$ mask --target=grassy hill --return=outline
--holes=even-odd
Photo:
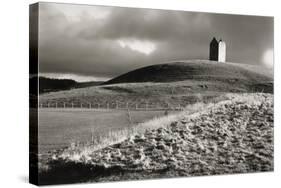
[[[144,67],[124,74],[115,78],[104,83],[104,85],[111,84],[123,83],[154,82],[172,82],[179,81],[188,80],[207,81],[205,80],[213,81],[236,82],[242,80],[247,81],[251,83],[262,82],[267,82],[272,80],[272,76],[270,73],[270,71],[262,67],[257,66],[234,63],[220,63],[215,61],[199,60],[192,60],[188,61],[175,62],[164,64],[160,64]]]
[[[40,102],[48,102],[53,101],[58,102],[77,103],[81,102],[88,103],[98,103],[102,107],[108,106],[113,107],[119,102],[119,107],[124,107],[128,102],[130,108],[134,108],[137,103],[141,108],[148,104],[149,107],[160,106],[162,107],[184,105],[183,106],[200,101],[207,102],[221,96],[225,93],[245,93],[258,92],[273,93],[273,77],[271,71],[263,67],[234,63],[220,63],[212,61],[194,60],[192,61],[185,61],[149,66],[132,71],[115,78],[98,86],[89,87],[49,93],[40,96]]]

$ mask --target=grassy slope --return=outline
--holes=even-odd
[[[234,63],[220,63],[215,61],[199,60],[192,60],[188,61],[185,61],[154,65],[141,68],[127,73],[117,77],[102,84],[109,84],[124,83],[147,82],[171,82],[187,80],[196,80],[203,81],[201,80],[221,81],[225,82],[227,78],[228,82],[234,82],[238,80],[246,80],[251,83],[260,82],[266,82],[271,80],[271,75],[270,71],[262,67],[250,65]]]
[[[50,170],[41,174],[41,183],[71,183],[85,181],[97,181],[120,180],[150,178],[203,175],[233,173],[241,173],[273,170],[273,96],[270,94],[252,94],[236,95],[227,95],[228,100],[209,106],[202,111],[191,115],[187,112],[183,112],[177,116],[173,116],[168,119],[164,117],[165,123],[160,119],[147,122],[141,126],[151,127],[156,124],[162,124],[160,128],[149,130],[131,137],[117,144],[112,145],[96,151],[77,153],[77,150],[67,150],[68,155],[57,155],[49,164]],[[66,178],[63,174],[66,171],[73,172],[70,179],[69,173]]]
[[[72,144],[79,143],[80,145],[89,143],[94,140],[96,146],[101,143],[99,142],[105,141],[108,136],[113,137],[115,132],[117,137],[121,138],[122,136],[116,133],[121,132],[138,124],[144,122],[153,118],[163,116],[165,112],[161,111],[134,111],[130,112],[130,117],[128,117],[127,111],[121,110],[104,111],[90,110],[76,110],[68,109],[64,110],[58,109],[39,109],[39,122],[40,128],[38,132],[39,153],[45,155],[50,151],[70,146]]]
[[[109,81],[102,86],[98,86],[51,93],[39,96],[41,102],[51,101],[62,102],[70,102],[99,103],[105,107],[107,102],[113,107],[117,101],[123,108],[127,101],[132,109],[136,103],[144,108],[146,102],[153,106],[157,106],[166,107],[167,105],[174,106],[191,104],[200,101],[208,101],[227,92],[266,92],[273,93],[273,87],[272,83],[273,79],[270,71],[262,67],[233,63],[220,63],[208,61],[190,61],[150,66],[135,70]]]

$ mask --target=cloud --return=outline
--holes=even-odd
[[[273,19],[269,17],[261,17],[215,14],[201,13],[178,11],[169,11],[145,9],[121,8],[97,6],[62,4],[48,3],[40,3],[40,29],[39,50],[40,72],[45,73],[71,74],[98,77],[113,77],[137,68],[153,64],[166,62],[171,60],[184,59],[208,59],[209,43],[213,36],[221,37],[226,41],[227,49],[227,61],[263,65],[263,55],[267,49],[273,48]]]
[[[118,44],[123,48],[125,48],[127,47],[132,50],[135,51],[148,55],[155,51],[156,47],[156,46],[153,42],[149,41],[133,39],[129,38],[125,38],[127,39],[121,39],[117,40]]]
[[[274,60],[274,54],[273,49],[268,49],[268,50],[264,52],[263,57],[263,62],[265,66],[269,68],[273,68]]]

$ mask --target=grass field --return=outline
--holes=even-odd
[[[150,119],[164,115],[164,111],[130,111],[130,118],[127,111],[115,110],[97,110],[75,109],[39,109],[39,153],[43,154],[52,150],[56,149],[60,149],[64,147],[68,147],[74,143],[85,143],[89,142],[93,139],[95,140],[99,137],[103,137],[108,134],[114,132],[126,129],[131,126],[135,126],[136,124],[141,123]]]
[[[216,147],[222,143],[216,143],[218,127],[223,133],[227,127],[232,125],[233,117],[239,116],[235,125],[240,126],[250,123],[257,127],[261,125],[250,122],[247,116],[250,111],[255,119],[259,109],[264,109],[267,118],[265,124],[272,125],[272,107],[273,79],[271,74],[266,70],[256,66],[247,66],[230,63],[220,64],[207,61],[197,61],[195,62],[184,62],[150,66],[127,73],[103,85],[42,94],[39,98],[40,103],[65,105],[74,104],[75,108],[60,109],[50,108],[40,108],[39,113],[39,153],[49,153],[47,161],[42,160],[42,172],[52,176],[57,173],[63,173],[67,168],[76,169],[80,176],[84,170],[92,176],[92,169],[106,172],[115,169],[115,161],[123,167],[128,167],[126,162],[133,163],[137,162],[145,168],[150,162],[162,164],[170,163],[175,166],[174,156],[169,154],[168,158],[155,161],[150,152],[156,149],[156,154],[162,157],[161,150],[166,148],[165,144],[146,143],[152,145],[147,154],[148,160],[144,162],[134,158],[134,154],[130,159],[123,160],[119,154],[122,149],[118,144],[124,143],[128,149],[129,154],[124,154],[125,158],[131,155],[130,151],[142,145],[138,142],[148,133],[155,143],[166,139],[165,135],[170,126],[176,122],[180,124],[190,124],[195,130],[179,130],[176,134],[166,135],[176,141],[187,142],[184,147],[191,149],[187,152],[195,152],[191,159],[196,161],[201,154],[200,148],[209,147],[204,136],[200,139],[197,137],[206,132],[210,138],[212,146]],[[171,109],[178,106],[184,111],[175,113],[160,111],[154,111],[150,109]],[[99,104],[99,109],[78,109],[80,104]],[[136,110],[136,105],[144,110],[147,103],[149,111]],[[100,163],[92,162],[100,157],[95,154],[101,154],[102,158]],[[189,135],[184,139],[180,138],[183,131]],[[264,116],[258,114],[258,121],[264,121]],[[175,149],[181,144],[167,143],[167,146],[175,145]],[[187,161],[185,170],[189,169],[190,162]],[[221,171],[217,170],[206,173],[215,174]],[[53,172],[49,171],[50,165],[55,167]],[[135,153],[144,156],[140,153],[145,146]],[[244,109],[243,114],[236,114],[242,111],[240,103]],[[202,131],[207,124],[210,129]],[[192,172],[186,172],[186,175],[197,174]],[[208,151],[208,155],[213,152],[211,147]],[[234,133],[237,138],[242,134]],[[196,119],[188,119],[192,116],[196,116]],[[116,104],[124,110],[117,109]],[[190,157],[185,154],[179,157]],[[106,166],[112,164],[112,169]],[[212,168],[217,165],[209,164]],[[270,144],[271,135],[268,134]],[[259,91],[263,94],[254,94]],[[265,104],[259,104],[261,100]],[[272,127],[268,127],[269,133]],[[199,146],[196,149],[194,143]],[[117,159],[111,160],[117,155]],[[229,135],[231,140],[231,129]],[[211,123],[205,120],[210,119]],[[223,157],[227,156],[223,152]],[[229,158],[225,158],[226,163]],[[227,108],[230,104],[231,109]]]
[[[212,104],[199,103],[184,111],[148,121],[139,125],[138,129],[147,129],[142,133],[136,133],[130,136],[125,140],[109,144],[105,147],[98,150],[90,150],[87,148],[81,148],[80,152],[75,148],[69,148],[60,153],[57,153],[48,163],[49,167],[39,173],[40,183],[45,184],[61,183],[94,182],[155,178],[204,175],[226,174],[273,171],[273,94],[268,94],[258,93],[256,94],[226,94],[226,100]],[[73,173],[65,175],[65,170]]]
[[[40,103],[61,103],[73,103],[76,105],[82,103],[86,105],[89,103],[98,104],[104,107],[108,106],[113,109],[117,103],[124,107],[128,103],[130,108],[134,108],[136,104],[143,107],[147,104],[151,106],[165,107],[169,106],[185,106],[199,102],[208,102],[213,98],[229,93],[253,93],[258,92],[273,93],[273,82],[272,71],[263,67],[257,66],[234,63],[218,63],[210,61],[194,61],[167,63],[169,64],[155,65],[146,67],[129,72],[102,84],[103,85],[56,92],[52,92],[40,95]]]

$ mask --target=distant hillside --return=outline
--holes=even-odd
[[[102,81],[91,81],[87,82],[77,82],[75,88],[82,88],[96,86],[100,85],[104,82]]]
[[[178,62],[163,64],[159,64],[145,67],[131,71],[106,82],[102,84],[104,85],[122,83],[152,82],[171,82],[188,80],[207,81],[215,81],[232,82],[236,82],[242,80],[252,83],[268,82],[272,81],[272,75],[269,70],[268,70],[263,67],[234,63],[219,63],[214,61],[200,60],[191,60],[189,61]]]
[[[56,91],[67,90],[71,89],[76,88],[88,87],[98,85],[102,83],[103,82],[84,82],[80,83],[70,79],[56,79],[43,77],[39,77],[39,93],[55,92]],[[36,85],[37,83],[37,77],[34,77],[30,78],[30,85]],[[30,92],[33,94],[37,92],[35,91]]]

